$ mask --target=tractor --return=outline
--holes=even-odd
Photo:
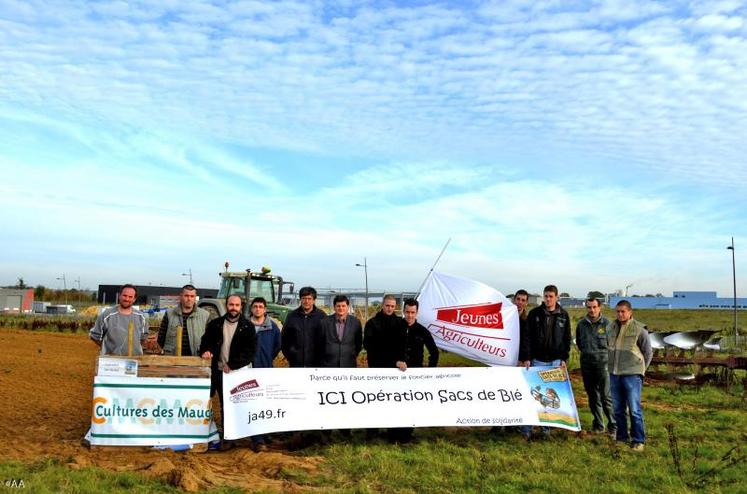
[[[221,283],[217,297],[201,299],[198,305],[209,312],[212,319],[222,316],[226,311],[226,297],[236,294],[242,297],[244,315],[248,318],[250,314],[249,302],[256,297],[264,297],[267,301],[267,314],[283,324],[289,311],[288,303],[289,301],[288,294],[294,294],[294,283],[284,281],[281,276],[272,275],[270,268],[264,267],[259,272],[255,272],[250,269],[244,271],[234,272],[228,271],[229,263],[225,262],[225,272],[219,273]]]

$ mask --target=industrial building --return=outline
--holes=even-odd
[[[137,290],[137,297],[134,305],[141,305],[158,306],[163,297],[177,297],[181,294],[182,287],[171,287],[143,285],[135,285]],[[98,285],[97,303],[105,305],[114,305],[117,303],[119,291],[122,285]],[[197,296],[200,298],[213,298],[217,296],[218,289],[205,289],[197,288]]]
[[[0,311],[21,312],[29,312],[33,309],[34,294],[34,290],[30,288],[0,288]]]
[[[672,297],[635,297],[611,296],[609,300],[609,306],[613,307],[621,300],[628,300],[634,309],[734,309],[734,297],[718,297],[717,292],[713,291],[674,291]],[[747,298],[736,298],[737,309],[743,310],[747,308]]]

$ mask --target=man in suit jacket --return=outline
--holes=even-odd
[[[349,313],[349,298],[344,295],[338,295],[333,299],[334,309],[334,314],[325,317],[321,322],[318,347],[320,367],[337,367],[342,368],[357,367],[357,357],[362,347],[362,327],[360,321],[354,316]]]

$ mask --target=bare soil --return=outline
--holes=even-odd
[[[102,447],[90,449],[81,442],[89,427],[94,365],[98,349],[85,335],[8,330],[0,330],[0,395],[5,403],[5,417],[0,423],[0,459],[29,462],[48,457],[60,459],[73,469],[92,466],[119,472],[128,471],[139,472],[147,476],[160,479],[189,491],[219,486],[233,486],[249,491],[261,489],[288,492],[306,492],[316,490],[308,486],[298,485],[285,479],[285,472],[292,471],[313,475],[319,468],[322,458],[296,456],[278,448],[257,454],[240,442],[239,447],[226,452],[182,453],[148,448]]]

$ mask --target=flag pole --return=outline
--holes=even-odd
[[[423,281],[420,286],[418,290],[415,298],[417,299],[420,293],[428,278],[433,272],[440,259],[445,251],[451,240],[450,236],[441,250],[440,253]]]

